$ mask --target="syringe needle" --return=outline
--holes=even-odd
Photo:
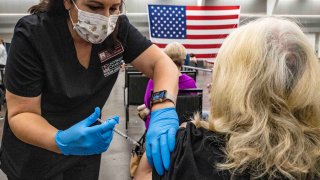
[[[129,137],[125,134],[118,130],[119,129],[114,128],[114,132],[115,132],[126,139],[127,140],[134,144],[138,146],[140,146],[140,144],[135,140]],[[101,123],[105,123],[105,121],[104,121],[99,118],[97,120]]]

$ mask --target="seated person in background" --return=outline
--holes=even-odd
[[[178,68],[180,70],[183,64],[184,64],[184,60],[186,56],[186,51],[185,47],[182,44],[175,42],[169,44],[165,47],[164,52],[171,58]],[[196,82],[189,76],[185,74],[180,73],[179,80],[179,89],[197,88],[196,87]],[[150,105],[151,93],[153,89],[153,80],[150,79],[147,86],[146,91],[144,98],[144,103],[148,109],[150,109]],[[148,128],[150,120],[150,115],[147,115],[145,123],[146,127],[147,128]]]
[[[306,180],[319,179],[320,161],[320,69],[318,60],[311,45],[299,26],[288,20],[277,18],[269,17],[254,21],[242,26],[230,34],[224,42],[218,53],[217,60],[212,74],[211,107],[208,121],[202,121],[197,115],[194,122],[188,122],[185,128],[180,128],[177,134],[175,149],[171,157],[170,169],[161,178],[153,169],[153,173],[145,157],[141,161],[135,178],[140,180],[148,178],[156,179],[186,179],[190,180],[199,179],[203,180],[208,179],[293,179]]]
[[[195,55],[196,54],[191,53],[190,56],[190,63],[192,63],[196,65],[197,63],[197,59]]]
[[[185,59],[184,65],[187,65],[188,67],[190,60],[190,54],[187,53]]]
[[[3,68],[6,64],[7,58],[7,54],[6,49],[4,45],[4,40],[0,38],[0,67]]]

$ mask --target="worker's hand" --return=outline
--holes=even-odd
[[[164,168],[168,170],[170,163],[170,154],[174,149],[175,145],[176,133],[178,129],[179,125],[178,117],[175,108],[164,108],[162,109],[158,109],[152,112],[151,111],[151,116],[150,125],[146,137],[146,152],[147,158],[150,164],[154,166],[156,170],[159,175],[164,175]]]
[[[112,140],[113,134],[113,130],[115,125],[119,123],[119,117],[117,116],[112,119],[110,119],[104,123],[89,127],[95,122],[96,122],[100,115],[100,108],[95,108],[95,112],[88,117],[82,121],[74,125],[68,129],[63,131],[61,130],[58,131],[55,138],[56,143],[61,152],[65,155],[85,155],[100,154],[107,150]]]

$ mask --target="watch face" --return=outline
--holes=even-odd
[[[165,98],[165,95],[166,91],[158,91],[160,92],[156,92],[152,94],[152,98],[153,100],[157,100]]]

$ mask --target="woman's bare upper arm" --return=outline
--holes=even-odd
[[[33,113],[41,115],[41,95],[40,95],[36,97],[24,97],[16,95],[7,90],[6,91],[6,97],[8,113],[8,120],[9,120],[14,116],[18,114],[26,112]]]
[[[155,45],[152,45],[148,48],[135,59],[130,63],[136,68],[142,72],[150,78],[152,78],[153,70],[153,68],[157,60],[162,60],[167,59],[171,61],[170,58]]]

